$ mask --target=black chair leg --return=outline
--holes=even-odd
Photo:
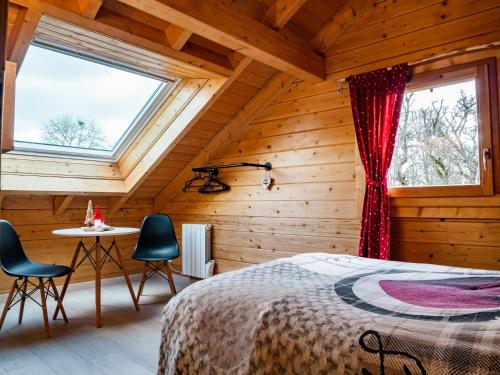
[[[43,314],[44,324],[46,336],[48,338],[50,338],[50,330],[47,311],[46,302],[45,287],[43,282],[43,278],[39,278],[39,287],[41,299],[42,310]]]
[[[25,277],[21,286],[20,299],[21,297],[20,308],[19,313],[18,324],[21,324],[22,323],[23,315],[24,311],[25,301],[27,297],[26,293],[28,281],[28,279],[29,278]]]
[[[12,302],[15,290],[17,289],[17,278],[13,283],[7,298],[0,320],[0,331],[2,327],[6,316]]]

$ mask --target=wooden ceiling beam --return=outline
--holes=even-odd
[[[3,71],[5,68],[5,64],[7,57],[7,35],[8,29],[7,31],[8,17],[8,6],[7,2],[3,1],[0,4],[0,85],[3,81]],[[1,109],[0,114],[1,116]],[[1,101],[0,104],[1,107]]]
[[[103,0],[78,0],[78,2],[81,12],[82,15],[87,18],[93,20],[96,16],[103,3]]]
[[[352,27],[361,16],[376,6],[376,2],[373,0],[347,0],[335,13],[330,21],[323,25],[310,42],[315,50],[319,52],[324,53],[344,34]]]
[[[297,12],[306,2],[308,0],[276,0],[267,10],[260,21],[268,25],[272,25],[273,28],[277,29],[281,29]]]
[[[233,70],[208,60],[204,60],[200,58],[169,47],[161,30],[158,30],[158,38],[154,39],[146,37],[147,31],[143,34],[133,33],[129,30],[122,28],[111,22],[106,23],[105,19],[101,20],[99,16],[96,20],[91,20],[81,15],[81,11],[75,1],[52,0],[48,1],[40,0],[8,0],[12,3],[31,9],[40,11],[42,15],[44,14],[61,20],[105,35],[136,46],[153,51],[162,55],[171,60],[173,64],[186,64],[190,66],[193,72],[193,78],[216,78],[227,77],[231,75]],[[127,24],[128,19],[117,14],[116,17],[122,17],[121,23]],[[134,23],[138,28],[140,23],[136,22]]]
[[[24,8],[18,11],[17,16],[12,31],[9,36],[7,50],[7,60],[17,63],[17,70],[19,71],[32,39],[37,26],[41,17],[41,13],[39,10],[31,8]]]
[[[172,24],[171,23],[165,31],[165,34],[170,47],[176,50],[181,50],[187,42],[193,33],[190,31]]]
[[[245,15],[233,6],[229,6],[220,0],[207,0],[199,2],[180,0],[119,0],[122,2],[163,19],[185,29],[193,31],[208,39],[230,48],[284,72],[304,79],[313,81],[324,80],[326,76],[324,58],[312,50],[310,45],[291,41],[277,31]]]
[[[53,213],[55,217],[57,217],[62,216],[65,211],[69,206],[75,197],[73,195],[69,195],[63,196],[58,195],[54,197],[53,206]]]
[[[122,196],[118,196],[110,197],[108,200],[108,207],[107,216],[108,218],[112,218],[123,206],[128,200],[130,196],[129,195],[126,195]]]

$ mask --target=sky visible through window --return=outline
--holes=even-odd
[[[18,141],[62,145],[90,149],[111,150],[128,128],[162,83],[162,81],[36,46],[31,44],[17,78],[16,88],[15,130],[14,139]]]
[[[403,103],[398,129],[393,157],[389,174],[389,186],[438,186],[479,184],[479,153],[477,103],[476,99],[475,78],[459,82],[454,82],[443,86],[406,92]]]

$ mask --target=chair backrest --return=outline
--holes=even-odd
[[[18,236],[11,223],[5,220],[0,220],[0,267],[7,273],[16,265],[29,261],[23,249]]]
[[[146,216],[142,224],[141,229],[134,253],[137,255],[141,253],[145,253],[153,251],[157,254],[161,254],[165,256],[165,259],[172,259],[178,257],[180,254],[178,245],[173,225],[171,219],[165,215],[158,214]]]

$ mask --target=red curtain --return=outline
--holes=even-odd
[[[360,156],[366,175],[366,188],[363,211],[362,225],[359,248],[359,256],[383,259],[390,259],[390,221],[389,200],[387,192],[387,176],[392,156],[408,71],[408,64],[401,64],[388,69],[382,69],[354,76],[348,78],[353,117]]]

